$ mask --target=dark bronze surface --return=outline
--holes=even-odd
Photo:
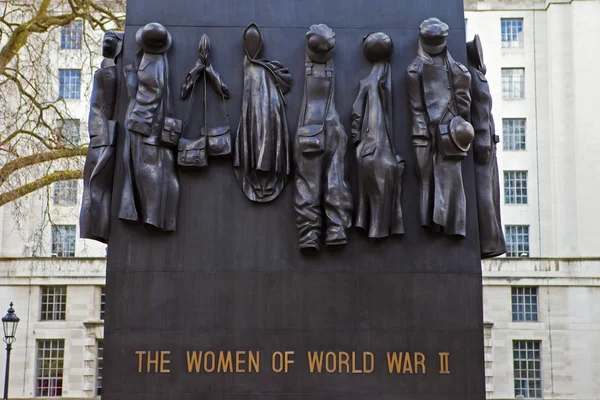
[[[174,231],[176,227],[180,187],[172,145],[178,143],[177,130],[181,131],[181,125],[176,129],[177,121],[172,118],[172,101],[169,83],[169,65],[166,53],[172,45],[171,35],[164,26],[157,23],[150,23],[139,29],[136,35],[136,43],[143,50],[136,55],[136,64],[125,66],[125,79],[129,96],[129,105],[127,110],[125,143],[123,153],[125,174],[119,216],[123,220],[145,223],[166,231]],[[165,143],[165,132],[167,128],[174,135],[170,144]]]
[[[404,169],[404,161],[396,152],[393,141],[394,133],[392,122],[392,72],[390,60],[393,50],[393,43],[388,34],[377,32],[364,37],[362,46],[365,57],[373,63],[371,73],[360,82],[359,93],[353,106],[352,119],[352,137],[356,148],[355,152],[357,164],[358,196],[355,225],[365,230],[371,238],[382,238],[394,234],[404,234],[404,228],[401,203],[402,176]]]
[[[348,230],[352,225],[351,216],[353,208],[352,198],[347,178],[346,152],[347,148],[347,135],[335,106],[335,79],[333,59],[335,47],[335,33],[324,24],[311,25],[307,35],[306,55],[304,66],[305,72],[304,95],[299,118],[294,151],[295,174],[294,181],[294,206],[298,231],[300,249],[320,249],[322,230],[325,229],[325,243],[332,246],[345,245],[348,240]]]
[[[454,60],[447,48],[446,39],[448,32],[448,26],[437,18],[429,18],[421,24],[417,56],[407,70],[408,92],[412,117],[412,138],[415,156],[415,170],[420,183],[419,193],[421,225],[434,231],[465,237],[467,232],[467,206],[462,173],[462,163],[472,140],[472,129],[466,121],[470,116],[470,75],[466,67]]]
[[[88,131],[90,139],[84,170],[84,185],[80,215],[80,237],[107,243],[110,229],[110,215],[112,196],[114,168],[115,136],[116,132],[115,109],[118,90],[119,72],[116,64],[120,64],[120,54],[122,50],[123,33],[109,31],[104,34],[103,47],[103,54],[105,58],[100,69],[95,72],[92,91],[88,121]]]
[[[243,63],[244,69],[244,86],[242,96],[242,111],[234,147],[234,163],[235,173],[242,189],[250,200],[258,202],[268,202],[274,200],[282,191],[291,173],[291,166],[289,150],[289,136],[284,95],[290,90],[292,77],[287,68],[277,61],[270,61],[260,58],[263,48],[263,39],[257,25],[251,23],[243,33],[243,42],[245,54]]]
[[[472,150],[462,164],[468,216],[466,239],[434,234],[420,227],[418,194],[419,184],[414,173],[410,112],[403,69],[411,63],[417,49],[417,28],[424,18],[434,13],[454,27],[447,43],[455,60],[466,63],[462,0],[260,0],[129,0],[122,64],[133,64],[138,50],[134,33],[149,21],[160,20],[173,35],[173,48],[168,52],[175,93],[175,116],[183,118],[188,104],[178,96],[183,79],[197,60],[198,38],[206,33],[212,41],[211,61],[226,80],[232,101],[228,101],[232,126],[238,126],[244,85],[242,33],[252,20],[259,26],[268,47],[265,51],[286,66],[298,81],[285,96],[289,121],[297,122],[302,103],[307,26],[320,21],[335,29],[335,106],[349,136],[351,115],[359,83],[373,69],[358,43],[371,32],[385,31],[395,42],[392,56],[394,95],[392,110],[395,149],[406,159],[402,206],[406,235],[376,241],[356,231],[344,248],[306,254],[297,250],[297,231],[291,186],[267,205],[249,201],[241,189],[228,159],[210,158],[210,169],[180,173],[181,193],[177,231],[167,234],[140,224],[121,223],[117,217],[124,172],[122,154],[125,143],[126,105],[119,109],[112,222],[108,248],[103,400],[399,400],[483,400],[485,393],[480,261]],[[260,373],[188,373],[186,351],[261,351]],[[372,374],[309,373],[306,355],[308,351],[358,352],[369,351],[375,355],[375,368]],[[387,352],[423,352],[427,359],[427,374],[389,374],[386,359]],[[169,373],[138,371],[137,351],[169,351]],[[275,351],[295,351],[294,363],[287,374],[273,372],[271,356]],[[208,116],[218,125],[222,114],[219,94],[208,89]],[[202,112],[191,113],[189,128],[183,136],[196,139],[203,125]],[[357,166],[353,152],[347,151],[348,179],[356,189]],[[439,374],[438,352],[450,352],[450,375]],[[124,84],[120,99],[127,104]],[[295,129],[290,129],[290,141],[295,142]]]
[[[486,75],[486,68],[483,58],[483,53],[480,39],[477,34],[473,40],[467,43],[468,68],[472,76],[471,85],[471,116],[470,120],[475,132],[475,138],[473,142],[473,151],[475,162],[475,173],[480,246],[481,246],[481,258],[488,258],[500,255],[506,252],[505,240],[501,221],[500,198],[500,189],[496,150],[499,138],[495,133],[495,126],[492,114],[492,98]]]

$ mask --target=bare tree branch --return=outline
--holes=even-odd
[[[87,146],[83,147],[60,149],[48,152],[40,153],[18,158],[9,162],[0,169],[0,185],[6,181],[13,173],[20,169],[37,164],[38,164],[63,158],[79,156],[85,156],[87,152]]]
[[[82,179],[83,175],[83,171],[79,170],[73,171],[56,171],[45,176],[33,182],[23,185],[16,189],[0,194],[0,207],[44,187],[51,185],[53,183],[60,181],[76,179]]]

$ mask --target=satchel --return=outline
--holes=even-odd
[[[226,126],[221,126],[209,128],[203,127],[201,130],[201,136],[207,138],[208,142],[208,156],[226,156],[231,154],[231,131],[229,125],[224,125]]]
[[[162,132],[161,130],[160,144],[164,145],[168,147],[176,147],[181,136],[183,124],[183,121],[175,118],[169,117],[165,117]]]
[[[192,139],[180,138],[178,145],[178,156],[177,161],[179,166],[190,168],[199,168],[207,166],[206,141],[206,137],[202,137],[198,139]]]
[[[324,125],[308,125],[297,128],[297,136],[300,152],[304,154],[319,154],[324,152],[325,148],[325,140]]]
[[[204,125],[201,129],[201,138],[193,140],[181,137],[178,148],[178,166],[190,168],[200,168],[208,166],[208,156],[225,156],[230,155],[232,150],[231,139],[231,135],[227,108],[224,95],[221,95],[227,121],[227,125],[210,128],[206,126],[207,119],[206,102],[207,97],[206,92],[207,85],[206,72],[204,72],[203,80],[204,85],[203,94],[203,111]],[[196,82],[194,82],[191,92],[191,96],[189,101],[183,126],[185,128],[188,122],[193,102]]]

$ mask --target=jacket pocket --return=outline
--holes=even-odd
[[[324,152],[325,148],[325,142],[324,125],[308,125],[297,128],[297,138],[300,151],[304,154],[319,154]]]

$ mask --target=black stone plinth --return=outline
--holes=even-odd
[[[374,241],[353,227],[347,247],[306,256],[298,251],[291,182],[272,203],[258,204],[248,200],[238,185],[230,160],[211,159],[207,170],[180,172],[181,196],[176,233],[167,233],[117,219],[122,180],[123,122],[128,98],[122,84],[111,229],[108,255],[103,400],[324,399],[482,400],[485,394],[484,373],[481,275],[472,154],[462,165],[467,202],[467,239],[428,233],[421,228],[418,216],[418,190],[411,144],[411,121],[406,92],[405,70],[416,55],[419,23],[434,15],[450,25],[449,48],[456,61],[466,63],[463,1],[455,0],[129,0],[123,62],[132,64],[136,53],[135,31],[150,21],[163,23],[174,37],[169,54],[171,89],[176,94],[197,57],[198,42],[203,33],[211,38],[211,59],[230,89],[228,104],[233,135],[240,116],[243,59],[242,32],[251,21],[259,26],[265,41],[265,54],[290,68],[294,84],[286,97],[292,142],[303,94],[306,33],[311,24],[325,23],[336,32],[336,107],[348,133],[352,107],[360,82],[372,68],[361,52],[362,38],[370,32],[383,31],[391,36],[395,45],[392,60],[394,139],[399,154],[406,159],[403,192],[404,236]],[[260,351],[260,373],[188,373],[186,351]],[[374,368],[371,374],[336,372],[309,373],[307,351],[356,352],[357,361],[365,351],[374,354]],[[421,352],[426,359],[426,373],[389,374],[385,352]],[[169,373],[147,372],[146,362],[140,374],[136,351],[170,351],[162,368]],[[220,96],[208,90],[209,126],[222,123]],[[272,371],[272,353],[294,351],[288,373]],[[201,104],[199,100],[184,136],[194,138],[200,136]],[[356,174],[353,144],[348,140],[349,179],[356,197]],[[450,353],[448,374],[440,374],[439,353]],[[183,119],[187,103],[174,95],[176,115]]]

